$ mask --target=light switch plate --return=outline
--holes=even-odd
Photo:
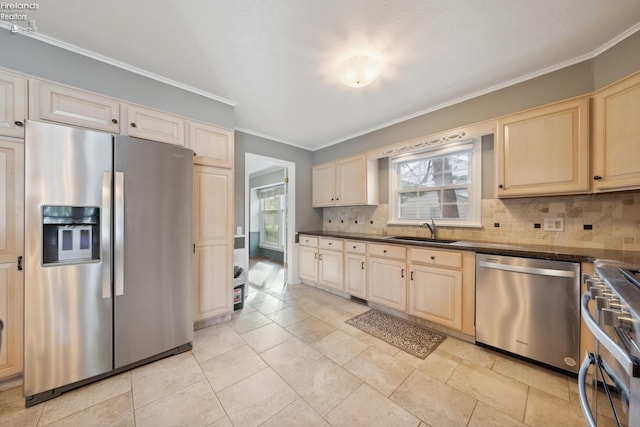
[[[546,231],[554,231],[559,232],[564,231],[564,219],[562,218],[544,218],[543,230]]]

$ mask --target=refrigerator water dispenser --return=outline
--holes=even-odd
[[[98,260],[100,255],[100,209],[96,207],[81,207],[55,206],[45,205],[42,212],[42,221],[43,239],[42,244],[43,264],[78,262],[84,262]]]

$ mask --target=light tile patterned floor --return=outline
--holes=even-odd
[[[424,360],[418,359],[348,325],[343,321],[369,308],[306,285],[289,285],[286,289],[266,282],[251,288],[243,310],[236,311],[232,320],[196,332],[193,350],[84,387],[29,409],[24,409],[21,387],[0,393],[0,426],[81,426],[94,425],[127,426],[413,426],[583,426],[584,422],[577,401],[577,384],[573,379],[450,337]],[[603,419],[604,425],[610,425],[611,420]]]

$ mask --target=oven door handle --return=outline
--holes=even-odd
[[[601,329],[591,314],[589,310],[588,304],[591,299],[591,295],[590,291],[586,291],[582,297],[581,306],[581,311],[583,319],[587,327],[592,333],[597,341],[609,351],[613,357],[617,360],[628,375],[633,377],[633,361],[624,349],[620,346],[609,336]]]
[[[578,384],[579,398],[581,409],[589,427],[597,427],[597,424],[592,412],[588,399],[586,385],[588,371],[591,365],[595,364],[594,356],[590,353],[587,352],[578,373]]]

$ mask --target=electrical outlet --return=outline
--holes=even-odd
[[[557,232],[564,231],[564,219],[562,218],[544,218],[544,223],[543,230],[546,231],[553,231]]]

